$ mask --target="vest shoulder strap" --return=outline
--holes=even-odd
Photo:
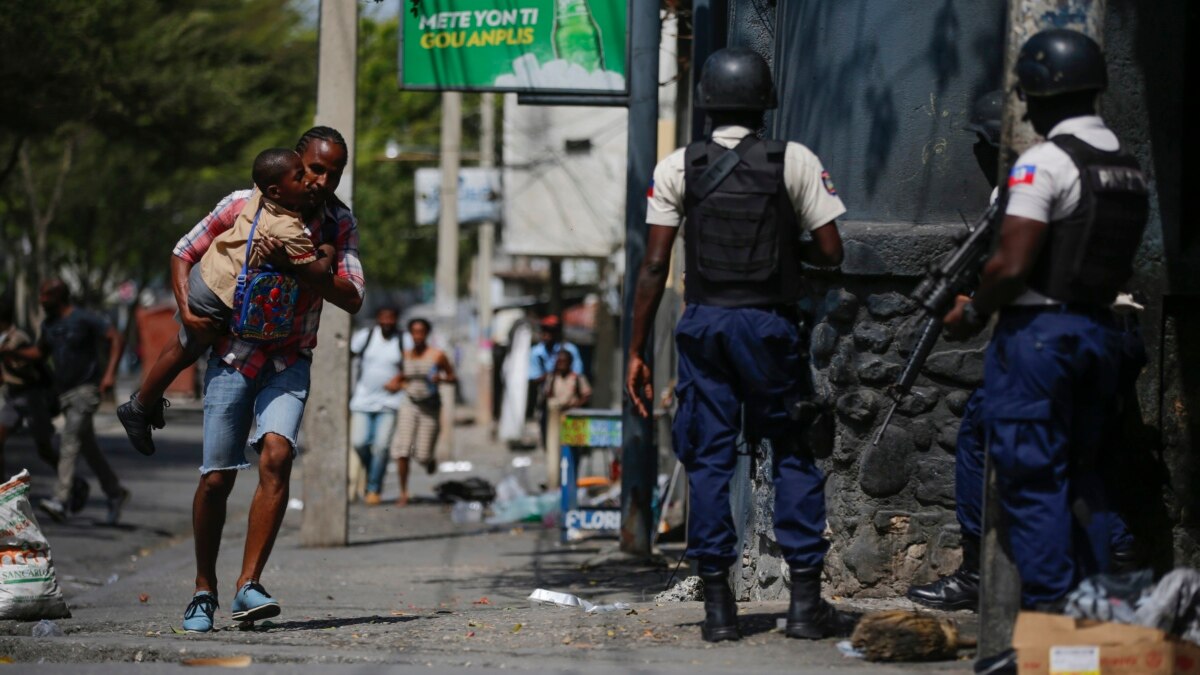
[[[744,138],[733,149],[727,149],[714,160],[710,162],[710,150],[715,147],[722,147],[708,141],[697,142],[690,144],[685,152],[685,174],[686,190],[694,200],[701,201],[714,191],[733,171],[753,148],[761,142],[755,135],[749,135]]]
[[[786,151],[788,143],[787,141],[771,139],[772,140],[764,140],[763,144],[765,148],[766,158],[767,162],[773,165],[781,165],[785,162]]]
[[[1137,167],[1137,161],[1127,152],[1123,146],[1119,146],[1117,150],[1107,151],[1096,148],[1076,136],[1068,134],[1060,134],[1049,140],[1071,158],[1077,165],[1098,162],[1111,162],[1124,165],[1130,164]]]

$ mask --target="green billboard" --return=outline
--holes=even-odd
[[[400,87],[408,89],[614,94],[626,92],[628,0],[405,0],[401,16]]]

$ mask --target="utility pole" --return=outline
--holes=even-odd
[[[492,284],[495,237],[495,223],[487,221],[480,223],[478,232],[477,299],[479,334],[478,354],[477,424],[490,426],[492,419],[493,396],[492,383],[493,379],[492,338],[491,330],[493,317],[492,296]],[[483,93],[481,97],[481,131],[480,166],[487,169],[495,168],[495,93]]]
[[[1036,33],[1047,28],[1063,27],[1081,31],[1102,44],[1105,0],[1077,0],[1066,6],[1056,0],[1010,0],[1004,64],[1004,91],[1008,92],[1002,122],[1000,177],[1007,177],[1019,154],[1041,140],[1029,123],[1024,121],[1025,105],[1016,94],[1014,69],[1021,46]],[[982,660],[994,657],[1011,648],[1013,629],[1020,606],[1021,582],[1007,543],[1007,532],[1003,524],[1003,514],[998,493],[997,476],[989,454],[985,459],[985,488],[981,572],[980,622],[978,659]]]
[[[438,252],[435,283],[435,309],[438,319],[451,322],[457,315],[458,240],[459,228],[457,206],[457,189],[461,155],[462,93],[449,91],[441,93],[442,107],[440,150],[440,164],[441,176],[439,202],[438,243]]]
[[[441,183],[439,200],[438,251],[435,285],[435,301],[436,323],[452,355],[457,339],[457,320],[459,230],[457,203],[457,192],[461,155],[462,119],[462,94],[458,92],[443,92],[440,150]],[[454,422],[456,415],[456,398],[454,385],[442,384],[439,388],[443,404],[440,413],[441,430],[438,441],[438,455],[455,460]]]
[[[631,58],[628,70],[630,93],[628,109],[627,189],[625,251],[625,273],[621,327],[622,351],[625,356],[623,373],[627,371],[629,347],[631,343],[636,281],[645,254],[647,230],[645,194],[651,180],[656,157],[658,121],[658,84],[660,28],[659,2],[634,2],[630,5]],[[654,523],[652,502],[657,480],[657,460],[653,418],[641,418],[626,395],[622,399],[622,518],[620,545],[621,551],[640,556],[650,555]],[[651,335],[644,358],[652,373],[653,339]],[[653,412],[654,400],[647,405]]]
[[[303,469],[303,492],[305,505],[301,525],[301,541],[304,546],[344,546],[348,540],[347,478],[349,455],[349,341],[351,321],[348,313],[326,302],[323,306],[318,339],[311,370],[311,380],[321,384],[311,389],[304,424],[305,451]],[[315,124],[331,126],[342,133],[350,154],[336,195],[347,204],[352,204],[355,132],[358,10],[356,0],[324,0],[320,2],[318,84]]]

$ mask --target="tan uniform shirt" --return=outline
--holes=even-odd
[[[317,260],[313,244],[298,213],[290,211],[263,196],[256,188],[231,228],[216,237],[200,262],[202,279],[223,302],[232,308],[236,284],[236,280],[241,271],[246,254],[247,242],[255,216],[261,203],[262,210],[254,236],[256,240],[266,237],[273,237],[281,241],[292,263],[300,266]],[[249,265],[251,269],[261,266],[264,261],[252,251]]]
[[[784,183],[802,230],[809,231],[824,226],[846,212],[846,208],[838,196],[830,177],[815,154],[801,143],[789,142],[786,147],[784,159]],[[685,169],[685,148],[680,148],[660,162],[654,171],[653,182],[648,198],[647,222],[652,225],[678,227],[684,219]],[[712,138],[719,145],[729,148],[735,147],[752,130],[739,126],[722,126],[713,131]]]

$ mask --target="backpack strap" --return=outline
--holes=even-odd
[[[365,353],[370,345],[377,327],[373,326],[368,329],[368,333],[365,342],[360,350],[351,352],[352,357],[356,357],[361,358]]]
[[[246,249],[241,272],[237,279],[238,286],[244,285],[249,269],[248,264],[251,257],[252,247],[257,226],[262,210],[262,204],[260,200],[260,205],[257,210],[247,240]]]

